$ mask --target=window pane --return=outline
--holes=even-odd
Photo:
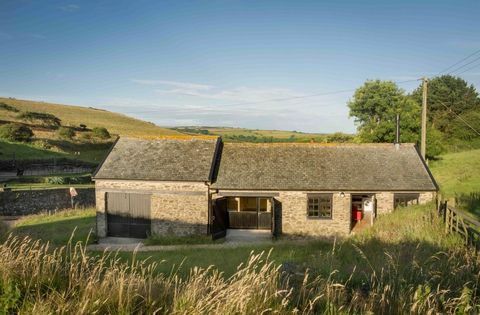
[[[307,204],[308,216],[310,217],[331,218],[332,216],[331,205],[331,196],[325,195],[322,195],[318,196],[309,196],[308,199],[308,206]]]

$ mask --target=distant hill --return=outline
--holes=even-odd
[[[171,129],[187,134],[197,134],[222,136],[223,139],[228,142],[287,142],[308,142],[312,141],[317,142],[348,142],[353,141],[354,135],[342,133],[339,132],[330,134],[318,133],[307,133],[295,131],[273,130],[248,129],[244,128],[224,127],[198,126],[183,126],[173,128]]]
[[[14,107],[21,111],[44,112],[52,114],[61,119],[62,125],[78,127],[81,124],[85,124],[88,128],[99,127],[105,127],[113,134],[127,136],[148,136],[179,135],[181,134],[175,130],[158,127],[154,124],[137,119],[121,114],[95,108],[56,104],[34,101],[12,99],[10,98],[0,98],[0,102]],[[16,120],[16,113],[11,112],[0,109],[0,120]]]
[[[35,101],[21,100],[9,98],[0,98],[0,126],[9,123],[17,123],[30,127],[35,135],[33,141],[28,143],[0,141],[0,160],[6,161],[19,160],[43,160],[55,158],[63,158],[87,161],[97,164],[104,158],[117,136],[125,136],[149,138],[168,136],[183,137],[181,133],[171,129],[162,128],[151,123],[129,117],[125,115],[99,109],[76,106],[55,104]],[[70,139],[66,139],[58,135],[58,129],[44,126],[41,122],[22,119],[18,116],[27,112],[44,113],[51,114],[60,119],[60,126],[75,130],[75,136]],[[107,129],[112,136],[108,139],[99,139],[95,137],[91,130],[96,127],[102,127]]]

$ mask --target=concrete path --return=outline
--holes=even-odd
[[[228,229],[225,241],[229,243],[240,243],[249,242],[247,243],[256,242],[254,243],[261,242],[267,242],[272,240],[272,236],[271,231],[267,230],[243,229]]]
[[[87,249],[93,251],[124,251],[128,252],[133,251],[141,252],[160,251],[169,251],[185,249],[203,249],[226,248],[231,248],[242,247],[252,245],[258,245],[269,244],[273,245],[273,242],[270,231],[258,230],[227,230],[227,235],[223,243],[199,244],[173,245],[154,245],[148,246],[144,245],[141,239],[110,237],[100,239],[98,244],[88,245]]]

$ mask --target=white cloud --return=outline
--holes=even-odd
[[[67,12],[72,12],[76,11],[80,9],[80,6],[76,4],[67,4],[69,5],[60,6],[59,8],[64,11]]]
[[[118,98],[105,100],[97,106],[108,108],[113,111],[117,111],[156,123],[161,126],[198,125],[243,127],[257,129],[272,129],[293,130],[315,132],[330,132],[335,131],[354,132],[353,121],[348,118],[348,110],[346,103],[352,93],[336,93],[329,95],[319,95],[312,97],[303,97],[313,93],[301,92],[286,88],[272,87],[250,87],[246,86],[232,87],[222,87],[206,84],[166,80],[132,79],[131,82],[144,85],[151,88],[152,95],[145,94],[145,99]]]
[[[163,80],[153,80],[135,79],[131,79],[132,82],[144,85],[157,86],[159,85],[175,87],[180,89],[195,90],[207,90],[212,88],[212,86],[203,84],[190,83],[186,82],[182,82]]]

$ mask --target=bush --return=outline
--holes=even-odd
[[[60,127],[57,132],[57,134],[60,138],[65,139],[72,139],[75,135],[75,133],[73,129],[66,127]]]
[[[13,112],[18,112],[20,111],[16,108],[7,104],[2,102],[1,104],[0,102],[0,109],[1,109]]]
[[[353,140],[353,136],[348,134],[345,134],[340,132],[336,132],[332,134],[326,136],[326,140],[327,142],[340,143],[352,142]]]
[[[92,130],[94,137],[102,139],[109,139],[111,136],[107,129],[103,127],[96,127]]]
[[[53,114],[37,112],[26,112],[18,115],[17,118],[27,121],[33,122],[34,121],[38,121],[47,126],[57,127],[61,125],[61,120]]]
[[[45,177],[45,183],[50,184],[60,185],[71,184],[86,184],[91,183],[91,178],[90,174],[85,176],[57,176]]]
[[[11,123],[12,124],[7,124],[0,127],[0,138],[2,138],[8,141],[17,142],[27,142],[31,140],[33,136],[33,132],[32,131],[29,127],[17,124]]]

